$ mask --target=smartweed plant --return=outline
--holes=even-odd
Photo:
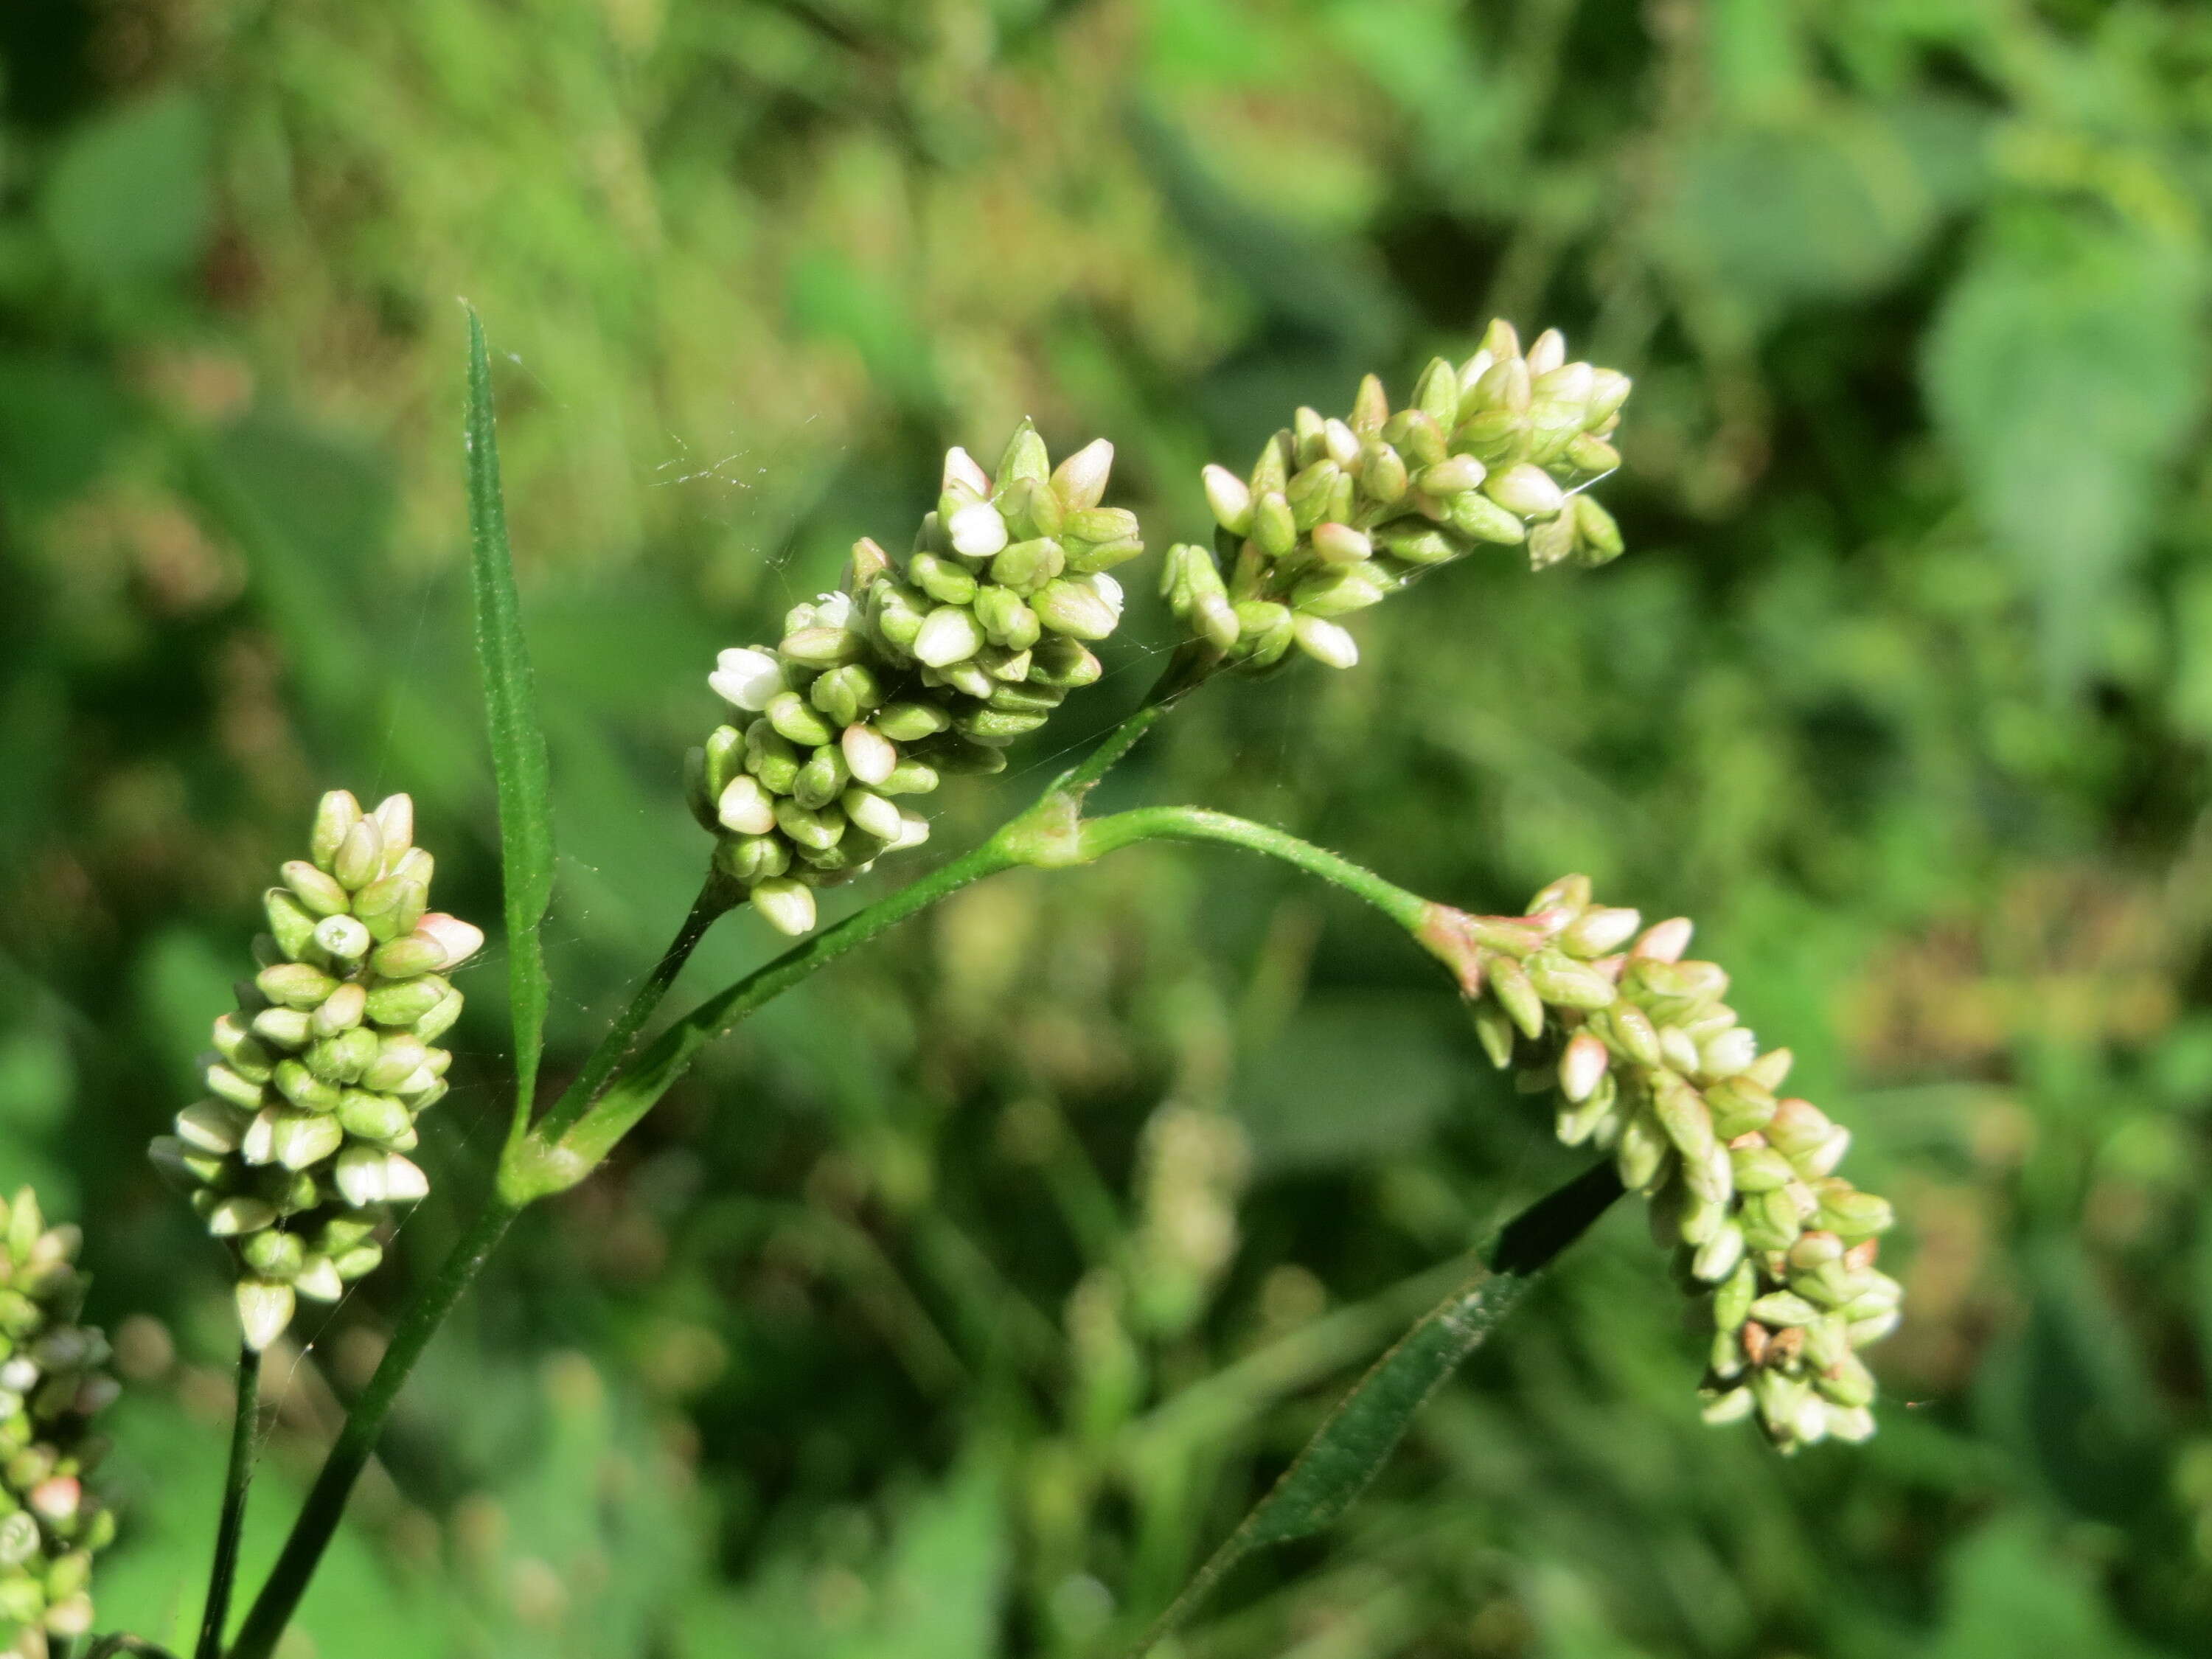
[[[256,970],[215,1029],[207,1091],[151,1149],[234,1263],[241,1334],[234,1444],[197,1659],[270,1659],[333,1534],[396,1398],[438,1328],[522,1211],[586,1181],[707,1046],[818,969],[969,884],[1014,868],[1066,869],[1150,840],[1215,843],[1280,861],[1378,909],[1454,978],[1488,1056],[1554,1106],[1559,1139],[1594,1154],[1589,1170],[1511,1220],[1460,1285],[1381,1358],[1134,1648],[1147,1652],[1247,1553],[1328,1526],[1372,1480],[1419,1407],[1560,1255],[1626,1190],[1642,1194],[1677,1282],[1712,1324],[1700,1395],[1710,1422],[1751,1421],[1782,1452],[1873,1433],[1875,1382],[1858,1354],[1897,1323],[1899,1287],[1875,1265],[1891,1208],[1838,1173],[1850,1135],[1809,1102],[1785,1095],[1790,1051],[1761,1048],[1727,1003],[1727,971],[1689,955],[1692,924],[1598,901],[1585,878],[1562,876],[1514,915],[1475,915],[1418,895],[1280,829],[1183,804],[1089,815],[1092,788],[1155,726],[1218,675],[1279,676],[1304,660],[1345,672],[1358,661],[1355,615],[1457,561],[1522,549],[1534,569],[1599,566],[1622,553],[1620,531],[1589,489],[1615,469],[1627,377],[1569,358],[1556,331],[1523,343],[1500,321],[1465,362],[1432,362],[1398,410],[1370,375],[1340,419],[1302,408],[1243,475],[1206,468],[1212,538],[1169,546],[1157,575],[1182,635],[1144,703],[994,834],[823,927],[816,896],[874,869],[920,865],[928,797],[960,774],[987,773],[1103,672],[1092,648],[1122,621],[1122,577],[1146,552],[1136,516],[1109,502],[1114,449],[1101,439],[1055,462],[1026,422],[989,468],[956,448],[903,559],[860,540],[839,588],[793,607],[775,641],[732,647],[702,676],[724,713],[686,763],[689,806],[712,841],[700,893],[665,951],[574,1079],[541,1109],[537,1086],[550,987],[538,936],[551,896],[554,845],[545,752],[507,542],[484,334],[471,313],[466,441],[477,636],[499,804],[513,1041],[513,1111],[495,1179],[452,1253],[405,1310],[235,1633],[227,1616],[251,1468],[259,1358],[306,1298],[327,1302],[380,1265],[391,1209],[426,1197],[415,1121],[446,1092],[443,1035],[461,1006],[452,976],[484,942],[477,927],[428,908],[434,858],[415,842],[409,798],[323,797],[304,850],[269,890]],[[89,1630],[88,1558],[113,1528],[82,1489],[83,1418],[106,1398],[97,1338],[76,1327],[70,1239],[16,1199],[0,1258],[0,1432],[8,1436],[0,1525],[0,1618],[17,1621],[19,1654]],[[708,929],[744,908],[795,944],[645,1038],[665,997]],[[94,1651],[155,1651],[118,1635]]]

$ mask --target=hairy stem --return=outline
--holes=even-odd
[[[404,1311],[371,1382],[354,1403],[296,1519],[282,1553],[257,1597],[229,1653],[229,1659],[270,1659],[339,1523],[352,1487],[367,1463],[396,1399],[436,1329],[473,1280],[514,1218],[515,1211],[495,1193],[425,1289]]]
[[[255,1442],[258,1427],[260,1351],[241,1345],[237,1368],[234,1430],[206,1600],[195,1659],[219,1659],[236,1571],[239,1550],[254,1464]]]

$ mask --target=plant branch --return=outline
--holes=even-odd
[[[572,1082],[540,1121],[550,1137],[556,1138],[596,1101],[618,1066],[629,1057],[638,1035],[654,1013],[701,941],[716,921],[737,905],[742,896],[733,883],[712,868],[686,916],[654,967]],[[509,1143],[510,1152],[522,1136],[520,1132]]]
[[[234,1584],[248,1495],[253,1473],[255,1442],[258,1428],[259,1387],[262,1356],[259,1351],[241,1344],[236,1376],[234,1430],[207,1595],[195,1659],[219,1659]]]
[[[1079,845],[1085,860],[1142,841],[1163,839],[1213,842],[1237,847],[1292,866],[1376,907],[1409,932],[1418,934],[1436,907],[1429,901],[1335,854],[1272,827],[1202,808],[1168,805],[1133,809],[1082,823]]]
[[[264,1584],[229,1653],[229,1659],[270,1659],[340,1521],[351,1488],[368,1462],[398,1395],[440,1324],[473,1280],[517,1213],[496,1192],[431,1281],[405,1310],[369,1383],[355,1402],[295,1522],[278,1560]]]
[[[752,1012],[826,965],[973,881],[1024,862],[1006,845],[1004,830],[964,855],[802,941],[680,1018],[619,1072],[597,1100],[563,1122],[550,1115],[502,1166],[502,1191],[518,1207],[572,1186],[585,1177],[686,1070],[701,1048],[730,1032]]]

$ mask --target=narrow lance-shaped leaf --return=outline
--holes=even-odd
[[[1465,1359],[1480,1345],[1557,1255],[1586,1231],[1623,1190],[1609,1161],[1589,1170],[1521,1212],[1501,1233],[1489,1261],[1409,1329],[1343,1399],[1276,1484],[1204,1565],[1134,1650],[1141,1656],[1182,1625],[1228,1570],[1258,1549],[1310,1535],[1335,1522],[1372,1481],[1405,1436],[1416,1413]]]
[[[550,902],[554,861],[548,759],[515,586],[500,477],[488,349],[481,322],[473,307],[467,307],[470,349],[465,433],[475,636],[485,697],[487,726],[498,794],[519,1123],[526,1120],[533,1097],[549,1001],[549,986],[538,930]]]

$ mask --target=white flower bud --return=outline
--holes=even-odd
[[[283,1334],[293,1317],[297,1302],[291,1286],[262,1279],[241,1279],[234,1292],[246,1346],[257,1352],[265,1350]]]
[[[741,774],[729,781],[716,805],[717,821],[725,828],[737,834],[763,835],[774,828],[774,798],[750,774]]]
[[[1540,467],[1522,462],[1486,478],[1482,488],[1491,499],[1507,510],[1525,518],[1548,517],[1558,514],[1567,499],[1557,483]]]
[[[369,929],[353,915],[333,915],[324,918],[316,927],[313,934],[314,942],[331,957],[343,963],[356,963],[365,956],[374,943]]]
[[[812,930],[816,921],[816,908],[811,889],[793,878],[779,877],[756,883],[750,894],[752,903],[766,921],[779,932],[796,938]]]
[[[957,606],[941,606],[929,612],[915,640],[912,652],[916,659],[928,666],[941,668],[971,659],[987,642],[983,631],[970,611]]]
[[[845,763],[854,779],[871,787],[881,783],[896,769],[899,757],[896,747],[871,725],[856,722],[845,729],[840,741]]]
[[[1336,623],[1312,615],[1300,614],[1293,617],[1293,635],[1297,646],[1316,659],[1330,667],[1344,669],[1355,665],[1358,659],[1358,646],[1349,632]]]
[[[999,511],[987,501],[976,501],[957,509],[945,526],[955,551],[971,558],[994,556],[1006,547],[1009,539],[1006,524]]]
[[[1693,931],[1693,923],[1686,917],[1677,917],[1657,923],[1645,930],[1632,949],[1631,954],[1635,957],[1668,963],[1678,962],[1688,947]]]
[[[1070,509],[1080,510],[1096,507],[1104,494],[1115,455],[1114,446],[1102,437],[1066,457],[1052,474],[1052,486]]]
[[[749,712],[760,712],[773,698],[787,689],[780,662],[773,653],[753,647],[726,649],[719,653],[717,669],[708,677],[711,690],[736,708]]]
[[[387,871],[412,847],[415,825],[414,805],[410,795],[403,793],[386,797],[374,810],[374,816],[378,822],[384,850],[384,866]]]
[[[963,447],[955,447],[946,452],[942,473],[941,489],[946,493],[963,492],[979,498],[988,497],[991,492],[992,482],[989,475]]]
[[[1560,1089],[1569,1101],[1578,1103],[1589,1098],[1606,1074],[1610,1064],[1610,1056],[1602,1042],[1589,1031],[1582,1031],[1570,1040],[1563,1052],[1559,1064]]]
[[[1210,465],[1204,469],[1203,482],[1207,502],[1218,523],[1234,535],[1242,536],[1250,533],[1253,501],[1250,489],[1244,481],[1221,466]]]
[[[896,841],[902,829],[903,818],[900,809],[891,800],[865,787],[854,787],[844,791],[839,801],[849,820],[865,832],[889,843]]]

